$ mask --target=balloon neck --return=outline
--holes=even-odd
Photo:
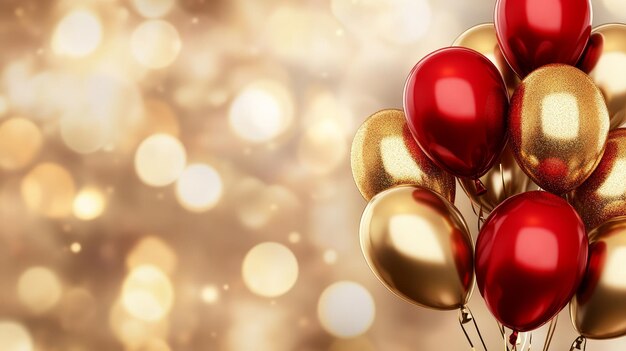
[[[517,343],[518,335],[518,331],[516,331],[514,330],[509,337],[509,341],[510,345],[516,345]]]
[[[480,179],[475,179],[474,181],[475,185],[476,193],[477,196],[481,196],[485,194],[487,192],[487,188],[486,187]]]

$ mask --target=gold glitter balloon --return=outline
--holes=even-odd
[[[481,195],[477,195],[476,182],[469,179],[459,179],[462,188],[473,203],[482,207],[483,211],[490,212],[499,204],[511,196],[521,193],[534,190],[538,188],[528,177],[519,166],[516,161],[509,145],[507,145],[504,149],[499,161],[484,175],[480,179],[487,189],[485,193]]]
[[[546,65],[527,76],[512,96],[510,116],[510,139],[512,148],[519,165],[539,187],[556,194],[563,194],[576,188],[592,173],[602,156],[609,129],[609,116],[602,94],[587,75],[574,67],[560,64]]]
[[[611,129],[617,128],[626,121],[626,25],[622,24],[607,24],[594,29],[589,47],[585,54],[585,69],[589,75],[602,92],[605,97],[611,119]]]
[[[590,248],[589,264],[584,281],[570,305],[570,314],[572,322],[578,332],[583,336],[594,339],[605,339],[619,337],[626,334],[626,284],[624,269],[626,265],[626,217],[618,217],[599,226],[589,234],[591,243]]]
[[[462,34],[454,41],[453,46],[459,46],[472,49],[487,57],[498,69],[504,79],[510,95],[514,92],[515,88],[520,84],[520,80],[510,67],[506,61],[498,43],[494,23],[485,23],[473,27],[469,29]]]
[[[617,129],[610,132],[602,159],[593,173],[581,186],[572,192],[570,201],[581,216],[588,229],[592,229],[605,222],[613,217],[626,215],[626,129]]]
[[[385,191],[375,196],[366,207],[361,220],[360,229],[361,248],[369,266],[382,283],[394,293],[407,301],[420,306],[438,310],[450,310],[460,308],[469,300],[474,283],[472,240],[468,228],[458,210],[444,198],[430,190],[416,186],[400,186]]]
[[[411,135],[406,122],[404,113],[400,110],[390,109],[378,112],[368,118],[357,131],[353,141],[351,153],[351,162],[353,177],[358,188],[364,198],[368,201],[375,195],[391,187],[404,184],[424,186],[442,195],[451,202],[454,202],[456,185],[454,177],[437,166],[423,153]]]

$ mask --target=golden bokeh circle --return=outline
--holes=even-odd
[[[286,293],[294,286],[298,277],[298,263],[296,258],[290,249],[281,244],[272,242],[265,242],[253,247],[247,254],[244,259],[242,267],[242,274],[244,282],[248,289],[259,296],[268,297],[277,297]]]
[[[63,167],[55,163],[46,162],[38,165],[34,168],[22,179],[21,186],[21,194],[27,206],[32,210],[50,218],[59,218],[67,216],[71,213],[75,194],[75,185],[74,180],[70,173]]]
[[[186,161],[186,152],[180,141],[174,137],[166,134],[154,134],[143,141],[139,146],[135,155],[135,169],[138,176],[145,184],[156,187],[165,186],[170,184],[177,180],[180,175],[183,171]]]
[[[17,285],[17,296],[21,303],[32,312],[38,314],[46,312],[56,306],[60,299],[62,294],[62,285],[57,275],[53,271],[46,267],[37,266],[29,268],[20,275]]]
[[[32,162],[39,152],[43,143],[43,136],[36,124],[29,120],[24,118],[17,117],[3,121],[0,125],[0,167],[5,170],[12,171],[21,169]]]

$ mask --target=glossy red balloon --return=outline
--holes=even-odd
[[[429,158],[438,165],[456,176],[477,179],[488,171],[498,158],[504,147],[507,133],[506,116],[508,108],[508,96],[506,86],[497,68],[485,57],[479,53],[470,49],[459,47],[452,47],[439,50],[425,57],[413,69],[408,77],[404,92],[404,107],[408,125],[419,146]]]
[[[563,199],[545,191],[534,191],[517,195],[508,199],[493,211],[480,231],[476,247],[476,275],[478,287],[488,307],[497,320],[507,327],[521,332],[536,329],[551,319],[568,303],[575,293],[585,272],[588,254],[588,241],[583,222],[573,208]]]
[[[604,45],[604,37],[600,32],[592,34],[586,47],[577,65],[579,69],[588,74],[593,70],[598,62],[603,51]]]
[[[574,66],[581,56],[589,39],[591,32],[592,17],[590,0],[498,0],[495,11],[495,23],[498,40],[507,61],[516,73],[522,78],[541,66],[552,63],[561,63]]]

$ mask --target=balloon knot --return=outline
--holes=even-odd
[[[518,333],[517,331],[513,331],[509,338],[509,341],[510,345],[516,345],[517,343]]]
[[[480,179],[475,179],[474,181],[476,190],[476,194],[477,196],[481,196],[485,194],[487,191],[487,189]]]

